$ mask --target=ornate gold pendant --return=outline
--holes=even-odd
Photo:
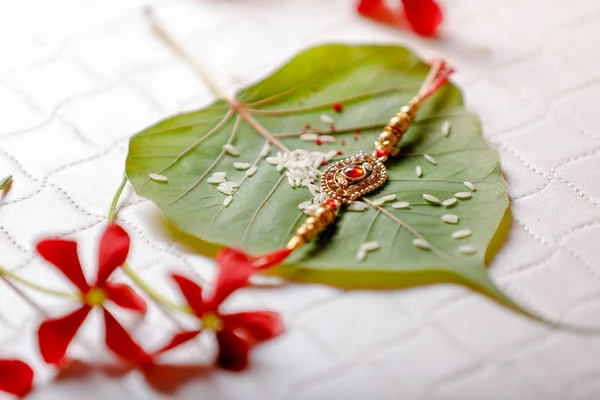
[[[324,173],[321,178],[321,182],[322,190],[328,194],[329,198],[343,203],[350,204],[357,198],[382,186],[387,178],[387,170],[383,163],[371,156],[361,152],[358,154],[337,162],[330,166]]]

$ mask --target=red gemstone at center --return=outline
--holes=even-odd
[[[365,170],[363,167],[356,165],[350,165],[343,169],[343,174],[347,177],[351,179],[359,179],[364,177],[365,175]]]

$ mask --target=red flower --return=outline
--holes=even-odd
[[[109,282],[108,279],[115,269],[124,264],[129,251],[130,239],[127,233],[118,225],[112,224],[106,230],[101,239],[97,275],[95,283],[89,284],[84,275],[77,253],[77,243],[72,241],[58,240],[46,240],[39,243],[37,249],[41,256],[58,268],[79,290],[82,306],[73,312],[61,318],[47,320],[42,323],[38,331],[38,337],[41,355],[48,364],[59,364],[66,354],[67,348],[93,307],[101,307],[104,311],[105,323],[107,327],[114,319],[104,306],[106,300],[110,300],[118,306],[145,314],[147,307],[145,301],[134,292],[132,288],[125,284]],[[116,339],[107,337],[107,341]]]
[[[223,314],[219,311],[219,307],[226,299],[234,291],[247,285],[251,275],[259,269],[268,268],[278,263],[289,254],[289,250],[280,250],[261,257],[253,257],[235,249],[224,249],[217,254],[217,262],[219,266],[219,271],[214,291],[209,297],[204,296],[202,288],[194,282],[180,275],[171,275],[185,298],[191,311],[202,323],[202,328],[197,330],[183,331],[173,336],[170,342],[160,349],[150,354],[146,354],[138,346],[135,350],[131,350],[131,346],[127,347],[128,355],[124,352],[114,351],[123,358],[136,363],[151,364],[154,357],[181,345],[195,338],[204,330],[215,331],[219,347],[218,364],[223,367],[232,370],[241,370],[245,368],[248,362],[249,351],[254,344],[270,339],[279,335],[283,332],[283,323],[278,313],[267,311],[244,312],[231,314]],[[113,325],[112,330],[117,331],[122,328]],[[123,339],[136,346],[132,339]]]
[[[443,19],[442,11],[436,1],[432,0],[402,0],[403,10],[395,10],[389,7],[384,0],[361,0],[357,7],[357,11],[365,17],[387,25],[404,28],[408,24],[413,31],[422,36],[430,36],[435,34],[437,28],[441,23]]]
[[[0,360],[0,390],[15,396],[22,397],[31,391],[33,384],[33,379],[34,373],[31,367],[22,361],[16,360]]]

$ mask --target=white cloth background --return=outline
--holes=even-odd
[[[404,43],[422,53],[432,49],[442,53],[456,65],[455,81],[464,89],[468,106],[482,117],[486,138],[499,150],[510,191],[514,220],[509,240],[490,268],[495,280],[519,301],[546,316],[577,324],[600,326],[600,117],[597,110],[600,93],[599,1],[593,0],[439,0],[447,11],[442,40],[432,41],[382,27],[357,17],[351,0],[19,0],[0,3],[0,175],[14,174],[14,187],[0,200],[0,264],[57,289],[70,287],[32,252],[36,238],[58,234],[79,240],[86,269],[95,269],[95,248],[111,198],[120,181],[129,136],[164,117],[204,105],[212,98],[203,83],[151,33],[141,10],[151,2],[160,18],[206,66],[222,86],[231,91],[264,75],[298,51],[321,41]],[[288,334],[254,351],[251,369],[241,375],[211,370],[169,395],[152,390],[139,372],[111,378],[95,370],[78,378],[46,382],[52,371],[41,364],[32,335],[43,315],[59,315],[69,309],[68,303],[27,291],[39,307],[31,306],[0,281],[0,356],[22,356],[36,365],[40,384],[31,399],[242,399],[331,400],[394,399],[600,399],[600,339],[550,330],[524,319],[467,290],[449,285],[388,292],[344,291],[317,285],[289,286],[249,291],[234,298],[232,307],[273,307],[285,316]],[[212,274],[212,261],[196,255],[165,228],[158,210],[126,190],[119,220],[134,238],[130,264],[165,293],[176,295],[165,278],[167,271],[178,270],[199,278]],[[147,347],[159,342],[162,333],[175,329],[174,323],[153,308],[144,325],[128,324]],[[109,359],[98,338],[98,321],[93,319],[73,345],[73,354],[84,359]],[[186,360],[201,357],[212,349],[209,339],[173,356]]]

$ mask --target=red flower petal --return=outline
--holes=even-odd
[[[363,0],[358,4],[357,9],[358,13],[365,17],[373,20],[377,22],[398,27],[407,27],[407,23],[404,15],[400,12],[390,9],[384,0]]]
[[[85,278],[77,253],[77,243],[73,241],[57,240],[44,240],[37,245],[37,250],[42,257],[57,267],[82,293],[87,293],[90,287]]]
[[[30,366],[23,362],[18,360],[0,360],[0,390],[19,397],[23,397],[32,390],[34,372]]]
[[[284,327],[282,319],[278,313],[269,311],[257,311],[255,312],[246,312],[224,315],[222,317],[225,329],[243,333],[249,339],[255,342],[268,340],[277,336],[284,332]]]
[[[133,290],[129,285],[121,283],[106,282],[104,288],[109,299],[119,306],[128,309],[139,312],[143,314],[147,311],[147,306],[146,301]]]
[[[206,309],[212,311],[216,310],[221,303],[233,292],[238,289],[247,285],[250,277],[256,271],[253,263],[255,259],[244,252],[236,249],[227,248],[222,250],[217,254],[216,258],[219,269],[215,285],[215,290],[211,298],[206,303]]]
[[[174,335],[170,341],[163,347],[156,351],[152,355],[154,356],[162,354],[187,342],[193,339],[198,336],[201,332],[201,330],[194,330],[192,331],[183,331],[178,333]]]
[[[99,263],[96,284],[98,286],[102,286],[115,269],[124,264],[128,254],[130,245],[130,239],[128,234],[118,225],[112,224],[108,226],[101,239],[99,254]]]
[[[151,358],[132,338],[129,334],[115,318],[104,308],[105,330],[105,342],[107,346],[113,353],[126,360],[136,364],[142,364],[150,362]]]
[[[177,285],[178,285],[188,304],[192,309],[196,316],[201,317],[204,312],[204,303],[202,293],[202,289],[199,285],[187,278],[183,276],[176,274],[171,274]]]
[[[281,263],[291,254],[292,250],[287,248],[283,248],[266,254],[259,257],[254,258],[253,261],[254,268],[258,270],[265,270],[270,268]]]
[[[86,305],[68,315],[61,318],[46,320],[40,326],[38,332],[38,338],[41,355],[46,362],[50,364],[59,364],[63,359],[66,353],[68,347],[92,308]]]
[[[402,0],[404,11],[409,23],[414,31],[420,35],[427,36],[434,34],[437,28],[441,23],[443,18],[441,9],[437,3],[433,0]]]
[[[217,337],[219,348],[219,352],[217,362],[221,367],[235,371],[239,371],[245,369],[248,363],[248,359],[250,347],[249,342],[245,339],[236,335],[232,330],[222,330],[217,333]]]

